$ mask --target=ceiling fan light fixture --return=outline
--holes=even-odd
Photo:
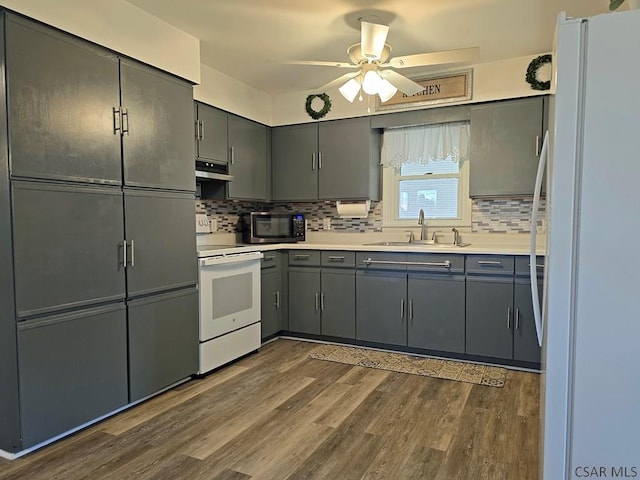
[[[398,90],[392,83],[385,79],[383,79],[378,90],[378,94],[382,102],[386,102],[394,96]]]
[[[359,80],[360,76],[349,80],[338,89],[345,99],[346,99],[350,102],[353,102],[360,91],[361,86]]]
[[[365,73],[362,83],[362,88],[364,92],[370,95],[376,95],[381,87],[382,79],[378,73],[374,70],[370,70]]]

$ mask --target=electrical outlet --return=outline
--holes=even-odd
[[[323,218],[323,230],[330,230],[331,228],[331,218],[329,217],[325,217],[327,218]]]

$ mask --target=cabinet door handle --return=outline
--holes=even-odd
[[[205,125],[203,120],[199,121],[200,125],[200,140],[204,140],[205,136]]]
[[[411,299],[409,301],[409,319],[412,320],[413,320],[414,316],[413,307],[413,303]]]
[[[401,312],[400,318],[403,319],[404,319],[405,313],[405,298],[401,299],[401,305],[400,314]]]
[[[125,239],[123,242],[123,256],[122,265],[125,269],[127,266],[127,242]]]
[[[508,307],[507,316],[507,328],[510,329],[511,329],[511,307]]]
[[[520,313],[519,308],[516,308],[515,315],[515,330],[520,330]]]
[[[132,268],[133,267],[135,266],[135,251],[134,240],[131,240],[130,244],[131,258],[130,264]]]
[[[328,259],[328,261],[333,262],[343,262],[345,261],[345,257],[343,256],[329,256]]]
[[[129,118],[128,109],[123,108],[122,111],[122,132],[123,136],[125,134],[129,135]],[[125,124],[125,117],[126,119],[126,127]]]
[[[120,109],[115,107],[112,107],[113,117],[113,132],[115,136],[120,130],[121,132],[121,123],[122,125],[121,113]]]
[[[501,261],[487,261],[479,260],[478,263],[480,265],[491,265],[498,266],[502,265]]]
[[[232,145],[230,148],[230,165],[233,165],[235,161],[235,157],[234,148]]]
[[[322,167],[322,156],[321,152],[318,152],[318,169],[321,169]]]
[[[196,121],[194,122],[195,138],[196,140],[200,140],[200,121]]]
[[[280,307],[280,291],[276,291],[275,294],[276,299],[275,306],[278,310]]]
[[[311,161],[312,160],[311,164],[312,166],[312,170],[315,170],[315,153],[312,153],[312,157]]]
[[[321,293],[320,298],[320,305],[321,311],[324,311],[325,307],[324,306],[324,293]]]
[[[315,309],[318,310],[319,310],[319,294],[317,291],[315,294]]]

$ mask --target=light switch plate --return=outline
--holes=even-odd
[[[205,214],[196,214],[196,233],[209,233],[211,232],[210,223],[207,215]]]

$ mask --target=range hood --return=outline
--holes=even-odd
[[[233,181],[234,177],[228,173],[228,165],[225,163],[219,163],[196,160],[195,165],[195,173],[196,179],[201,180]]]

